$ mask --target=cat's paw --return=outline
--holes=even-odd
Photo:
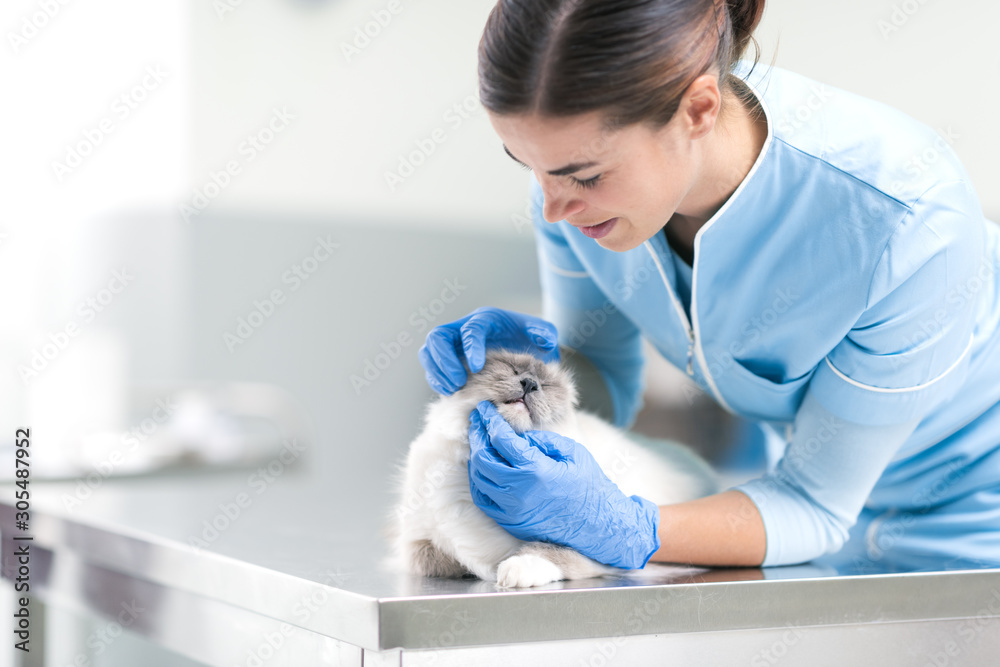
[[[537,586],[563,579],[563,574],[560,568],[548,560],[534,554],[515,555],[500,563],[497,569],[497,586],[511,588],[528,587]]]

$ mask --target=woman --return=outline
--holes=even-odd
[[[642,335],[730,412],[762,422],[773,435],[768,474],[710,497],[665,507],[624,495],[586,461],[584,445],[545,431],[517,436],[487,402],[470,415],[470,485],[477,504],[516,537],[564,543],[601,562],[636,569],[650,560],[708,565],[778,565],[805,562],[828,553],[907,568],[1000,564],[1000,288],[1000,229],[984,216],[967,174],[945,141],[928,127],[889,107],[778,68],[739,61],[763,12],[764,1],[660,0],[501,0],[488,19],[479,52],[480,97],[508,155],[533,171],[534,218],[544,297],[543,319],[488,307],[430,332],[419,355],[432,389],[449,394],[481,365],[485,347],[529,346],[543,359],[563,358],[600,382],[584,391],[620,426],[629,427],[641,405]],[[511,465],[532,444],[555,454],[542,465]],[[516,498],[503,490],[514,482],[531,491]]]

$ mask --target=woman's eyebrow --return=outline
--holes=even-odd
[[[587,162],[585,163],[574,163],[555,170],[548,171],[548,175],[559,176],[569,175],[595,166],[599,163],[593,162]],[[514,156],[504,144],[503,146],[505,152],[516,162],[526,167],[528,166]]]

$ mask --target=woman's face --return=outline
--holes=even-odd
[[[697,154],[678,130],[677,116],[657,132],[644,125],[632,125],[610,133],[603,130],[599,112],[566,118],[550,118],[533,115],[488,115],[509,154],[516,160],[532,169],[544,193],[543,217],[549,222],[565,221],[583,229],[616,219],[606,234],[595,241],[604,247],[619,252],[634,248],[660,231],[679,208],[694,183]]]

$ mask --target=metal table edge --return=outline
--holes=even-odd
[[[221,602],[367,649],[377,649],[379,623],[378,602],[376,598],[288,574],[139,530],[88,518],[69,517],[32,508],[32,525],[41,530],[34,530],[31,542],[56,554],[64,550],[71,551],[76,558],[122,574]],[[275,606],[253,598],[246,586],[233,586],[228,588],[247,595],[225,595],[212,587],[212,577],[220,576],[234,579],[251,574],[259,579],[272,580],[277,587],[293,584],[304,587],[314,594],[326,594],[339,611],[338,617],[348,619],[355,630],[332,628],[315,613],[304,621],[295,618],[293,613],[275,614]],[[136,562],[135,555],[151,546],[155,547],[159,556],[186,564],[180,571],[186,574],[169,576],[145,563]],[[7,500],[0,500],[0,534],[4,543],[13,543],[8,537],[16,532],[14,521],[15,508]],[[56,535],[75,535],[78,541],[73,543],[57,539]],[[206,572],[205,563],[217,566]]]
[[[623,587],[511,591],[498,593],[379,598],[380,649],[434,649],[553,640],[578,640],[641,635],[765,629],[795,628],[934,620],[953,620],[979,616],[1000,617],[1000,569],[902,573],[776,580],[661,584]],[[567,605],[565,595],[573,595],[572,603]]]
[[[966,618],[984,614],[999,616],[989,607],[994,599],[1000,606],[1000,569],[923,572],[748,581],[678,583],[599,588],[542,589],[416,596],[367,596],[280,572],[130,528],[33,510],[33,523],[43,529],[35,533],[35,543],[52,551],[69,550],[78,558],[127,575],[217,600],[370,650],[412,650],[625,636]],[[351,620],[355,629],[337,629],[313,616],[305,622],[275,613],[274,607],[252,597],[216,595],[197,575],[199,562],[220,565],[216,571],[235,578],[250,574],[272,580],[276,586],[295,584],[326,593],[338,607],[338,616]],[[168,556],[189,564],[186,577],[170,576],[120,555],[136,555],[152,545]],[[6,536],[14,530],[14,507],[0,500],[0,533]],[[76,542],[57,539],[75,532]]]

